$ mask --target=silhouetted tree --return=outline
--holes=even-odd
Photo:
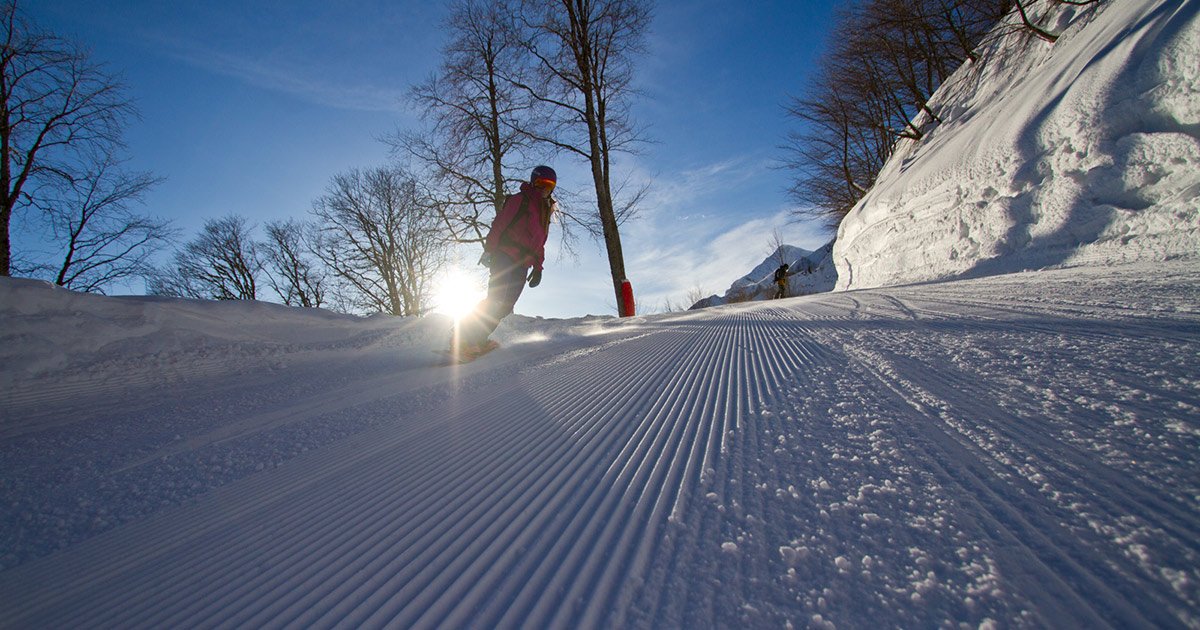
[[[12,249],[10,227],[14,213],[19,209],[33,207],[42,190],[61,190],[63,186],[75,186],[93,164],[95,155],[111,156],[120,145],[124,124],[134,112],[121,84],[100,66],[90,61],[88,53],[66,40],[40,30],[21,16],[15,0],[0,1],[0,121],[0,277],[11,274]]]
[[[434,175],[426,194],[435,201],[443,224],[452,239],[458,242],[483,242],[490,219],[504,206],[508,175],[517,166],[512,162],[531,145],[528,132],[537,102],[513,83],[523,81],[520,49],[513,38],[512,15],[517,9],[516,0],[455,0],[444,26],[450,38],[442,53],[442,65],[433,76],[410,90],[410,99],[420,107],[425,121],[431,125],[427,133],[402,132],[387,139],[396,151],[414,159]]]
[[[14,259],[14,271],[36,277],[43,277],[72,290],[103,293],[115,283],[138,277],[147,277],[153,270],[151,258],[168,245],[175,234],[167,222],[138,214],[130,208],[131,204],[139,203],[145,193],[160,180],[147,173],[124,172],[112,155],[100,156],[93,168],[78,174],[71,180],[59,179],[48,182],[30,202],[50,233],[45,240],[54,249],[34,262],[31,254],[25,258],[25,266]]]
[[[270,286],[288,306],[319,307],[325,302],[327,289],[325,270],[319,262],[311,259],[309,253],[312,249],[307,243],[305,224],[294,220],[268,222],[265,226],[266,240],[260,243],[259,247]]]
[[[231,215],[224,218],[206,221],[201,233],[175,253],[173,264],[149,278],[148,289],[150,294],[201,299],[234,300],[257,300],[257,277],[262,268],[257,245],[251,236],[252,228],[243,217]]]
[[[839,13],[829,50],[823,55],[816,76],[804,96],[793,99],[786,110],[804,124],[801,131],[789,134],[784,165],[797,173],[790,193],[801,205],[800,214],[825,218],[834,227],[875,182],[875,178],[900,139],[921,139],[930,127],[940,122],[940,113],[929,106],[929,99],[945,79],[963,63],[977,61],[976,47],[1010,9],[1012,0],[869,0],[849,5]]]
[[[623,201],[617,201],[620,185],[612,177],[612,158],[615,152],[631,150],[642,138],[632,122],[629,106],[636,92],[633,87],[635,60],[643,53],[646,34],[652,17],[648,0],[562,0],[538,2],[523,0],[520,6],[521,37],[526,53],[535,61],[530,75],[543,80],[537,84],[519,84],[531,96],[550,108],[551,124],[530,132],[533,139],[588,161],[596,197],[599,232],[603,234],[616,302],[621,305],[621,287],[626,275],[618,225],[633,212],[646,189],[639,190]]]
[[[354,170],[334,177],[325,194],[315,202],[313,212],[320,235],[315,252],[351,293],[346,297],[355,308],[403,316],[423,314],[432,296],[432,282],[446,261],[446,242],[441,231],[440,216],[427,198],[423,198],[414,178],[400,167],[381,167],[365,170]]]

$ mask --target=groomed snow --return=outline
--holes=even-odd
[[[1200,627],[1200,267],[1197,263],[1200,111],[1197,107],[1198,1],[1123,0],[1060,10],[1050,27],[1065,29],[1056,46],[999,39],[982,73],[960,72],[937,97],[947,118],[922,144],[901,146],[874,189],[845,221],[834,249],[840,288],[880,287],[624,320],[507,318],[495,334],[503,347],[467,366],[440,365],[450,323],[445,319],[356,318],[275,305],[80,295],[31,281],[0,278],[0,626],[19,628],[148,627]]]
[[[841,225],[834,250],[839,289],[872,287],[957,277],[974,277],[1050,267],[1195,257],[1200,253],[1200,38],[1200,0],[1119,0],[1081,6],[1029,2],[1033,15],[1048,15],[1046,27],[1062,36],[1052,45],[1018,29],[1015,13],[997,33],[1007,33],[983,50],[983,63],[963,65],[935,94],[930,105],[943,119],[922,142],[902,141],[870,191]]]
[[[1198,627],[1200,615],[1200,269],[1182,262],[1098,270],[1081,268],[814,296],[623,320],[505,320],[497,334],[504,346],[470,366],[441,367],[433,350],[445,341],[446,320],[357,319],[277,306],[77,295],[29,281],[0,279],[0,347],[5,354],[0,445],[0,619],[5,627],[788,627]]]

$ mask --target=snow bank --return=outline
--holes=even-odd
[[[243,374],[268,374],[299,364],[327,365],[382,350],[394,366],[426,367],[433,353],[448,346],[452,323],[448,317],[404,318],[381,315],[362,317],[255,301],[209,301],[143,296],[108,297],[69,291],[41,281],[0,277],[0,407],[37,405],[84,392],[115,392],[170,387],[196,379]],[[493,337],[507,346],[528,341],[586,337],[601,333],[616,320],[605,316],[560,321],[514,316],[503,321]]]
[[[919,143],[904,141],[881,173],[877,183],[841,224],[834,253],[839,275],[838,289],[862,288],[961,276],[978,276],[1055,266],[1091,265],[1194,256],[1200,248],[1200,94],[1196,69],[1200,63],[1200,1],[1126,0],[1082,7],[1034,5],[1051,30],[1062,34],[1052,45],[1018,29],[1015,15],[996,32],[1005,33],[985,50],[984,63],[962,67],[935,95],[931,104],[944,120]]]
[[[403,329],[426,327],[430,324],[385,317],[362,318],[316,309],[302,309],[255,301],[204,301],[142,296],[107,297],[69,291],[40,281],[0,277],[0,365],[0,402],[8,404],[51,400],[75,389],[103,391],[163,385],[202,376],[275,369],[317,351],[346,350],[374,343]]]

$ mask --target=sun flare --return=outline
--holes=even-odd
[[[439,281],[434,300],[435,304],[433,311],[453,317],[456,320],[460,320],[471,312],[477,304],[486,297],[486,292],[480,285],[478,279],[471,277],[461,271],[455,270],[448,273]]]

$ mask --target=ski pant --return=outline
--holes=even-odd
[[[785,278],[784,280],[777,281],[777,289],[774,295],[774,299],[779,299],[787,297],[788,289],[788,282]]]
[[[478,345],[483,343],[496,328],[502,319],[513,312],[514,307],[525,286],[529,267],[514,261],[503,253],[495,252],[492,257],[487,297],[459,327],[459,340],[464,345]]]

